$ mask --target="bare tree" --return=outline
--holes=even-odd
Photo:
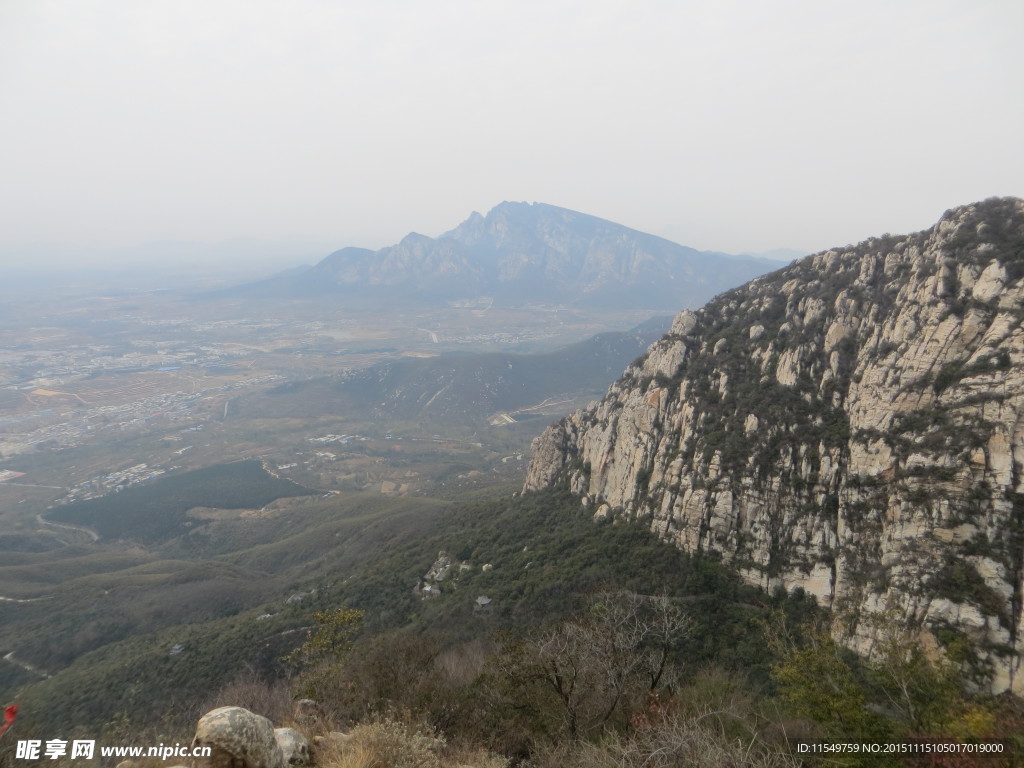
[[[585,613],[532,637],[514,670],[508,672],[538,684],[554,696],[562,715],[564,729],[574,741],[610,723],[617,714],[625,725],[636,706],[666,682],[672,650],[692,632],[693,622],[671,598],[646,596],[624,591],[595,593]]]

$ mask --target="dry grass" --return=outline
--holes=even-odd
[[[446,741],[425,725],[411,725],[389,716],[383,716],[373,721],[354,726],[344,740],[332,740],[320,753],[318,761],[319,768],[444,768],[440,758]]]
[[[373,752],[367,745],[330,742],[325,746],[321,747],[318,751],[318,758],[317,763],[318,768],[375,768],[375,756]]]
[[[205,713],[224,706],[238,706],[265,717],[277,726],[285,725],[291,721],[294,706],[290,686],[287,682],[282,680],[269,683],[265,681],[251,668],[247,668],[244,672],[222,688],[201,706],[201,712]]]
[[[535,768],[797,768],[801,764],[795,757],[775,748],[768,747],[755,735],[739,738],[725,734],[718,723],[719,712],[709,712],[698,718],[669,717],[653,726],[639,729],[629,736],[610,736],[599,744],[582,743],[575,746],[559,745],[536,757]]]
[[[343,738],[325,739],[318,749],[316,768],[507,768],[510,761],[477,748],[461,749],[450,747],[442,736],[425,724],[414,724],[386,716],[356,726]]]

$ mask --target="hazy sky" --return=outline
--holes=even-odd
[[[0,253],[9,262],[25,244],[114,249],[153,241],[246,238],[382,247],[414,230],[433,236],[504,200],[542,201],[597,215],[698,248],[739,252],[784,247],[818,250],[886,232],[907,232],[930,226],[948,207],[995,195],[1024,195],[1024,3],[1019,0],[703,0],[119,0],[0,0]]]

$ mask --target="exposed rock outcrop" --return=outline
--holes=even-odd
[[[554,425],[536,440],[526,490],[564,482],[600,516],[619,515],[644,519],[663,537],[690,552],[715,552],[761,586],[803,587],[833,609],[836,635],[866,654],[875,640],[874,618],[894,613],[943,644],[967,642],[977,653],[972,668],[980,684],[1024,693],[1020,662],[1024,639],[1021,609],[1024,575],[1024,200],[995,199],[948,211],[933,229],[905,237],[884,236],[812,256],[716,298],[701,310],[679,314],[671,331],[612,386],[603,401]]]
[[[274,727],[270,720],[240,707],[221,707],[206,714],[198,721],[196,733],[191,748],[211,747],[210,757],[197,759],[197,768],[284,768],[288,765],[276,738]]]
[[[284,764],[290,766],[308,766],[311,762],[310,746],[308,741],[302,733],[292,728],[285,727],[274,729],[274,736],[281,751]]]

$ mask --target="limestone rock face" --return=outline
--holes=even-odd
[[[894,613],[943,642],[967,639],[977,651],[979,684],[1022,693],[1024,555],[1024,200],[994,199],[948,211],[932,229],[905,237],[886,236],[817,254],[717,297],[699,311],[680,314],[670,331],[615,383],[602,401],[555,424],[536,440],[526,490],[564,483],[598,513],[640,518],[662,537],[691,552],[712,552],[734,565],[748,580],[766,586],[803,587],[833,609],[835,633],[854,649],[871,653],[873,615]]]

